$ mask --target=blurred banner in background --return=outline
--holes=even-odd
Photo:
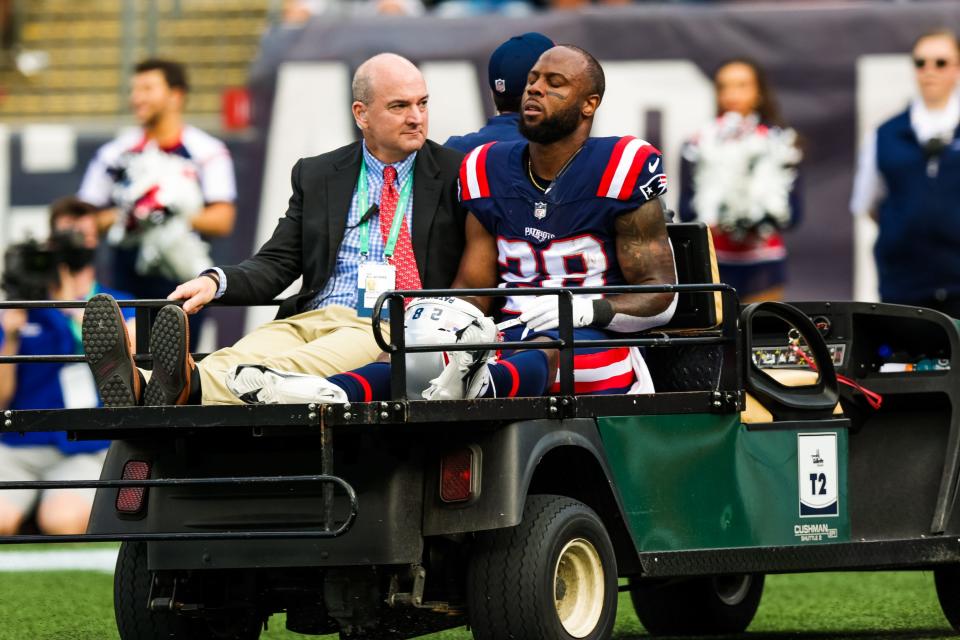
[[[917,35],[934,27],[960,28],[960,2],[864,3],[779,2],[762,5],[636,5],[585,12],[548,14],[513,20],[485,18],[453,20],[426,18],[337,23],[315,20],[300,31],[277,31],[267,37],[251,76],[257,121],[277,134],[269,138],[265,175],[287,173],[296,157],[325,150],[353,138],[353,127],[348,111],[350,73],[360,61],[379,51],[395,51],[423,65],[431,94],[431,138],[442,142],[449,135],[476,129],[492,108],[486,83],[487,55],[507,37],[531,30],[542,31],[557,42],[581,45],[604,63],[608,88],[594,128],[595,135],[639,135],[663,149],[676,198],[680,143],[714,115],[712,73],[726,58],[750,56],[767,70],[787,122],[803,136],[806,156],[803,165],[806,218],[799,228],[787,234],[790,256],[787,299],[847,299],[854,296],[854,227],[848,207],[855,156],[861,133],[904,108],[914,90],[909,51]],[[260,239],[272,229],[275,216],[284,209],[286,181],[271,195],[271,182],[267,180]],[[857,298],[877,297],[869,271],[856,289]],[[872,269],[871,237],[862,239],[867,248],[865,268]]]
[[[934,27],[960,28],[960,2],[947,2],[871,3],[783,2],[763,4],[687,5],[646,4],[538,14],[520,19],[486,17],[449,19],[431,17],[336,20],[317,17],[302,27],[273,26],[264,36],[250,75],[253,128],[241,134],[225,134],[236,161],[240,193],[235,237],[214,244],[214,260],[225,264],[247,257],[270,235],[290,196],[290,171],[297,158],[321,153],[352,141],[357,135],[350,112],[350,79],[357,64],[374,53],[392,51],[408,57],[423,67],[431,94],[430,138],[442,142],[450,135],[476,130],[494,110],[485,79],[488,54],[507,37],[536,29],[558,42],[580,45],[598,57],[607,73],[607,91],[594,128],[595,135],[638,135],[662,148],[672,184],[672,205],[677,201],[680,143],[715,115],[711,73],[727,58],[748,56],[766,68],[787,122],[801,134],[804,144],[803,174],[805,218],[800,227],[786,234],[790,253],[787,299],[876,299],[872,262],[872,222],[856,229],[848,208],[857,147],[864,132],[905,108],[914,90],[909,50],[916,36]],[[9,146],[0,143],[0,162],[6,159],[10,168],[0,176],[0,198],[9,174],[10,204],[24,211],[76,190],[89,155],[102,140],[77,127],[74,169],[32,173],[24,165],[24,138],[17,132]],[[238,338],[243,326],[234,316],[220,327],[218,341],[223,345]],[[273,315],[270,309],[248,316],[248,326]]]

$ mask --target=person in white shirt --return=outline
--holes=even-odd
[[[213,265],[205,238],[228,236],[232,231],[235,219],[236,185],[233,164],[228,149],[222,141],[184,122],[183,114],[188,88],[187,73],[181,64],[169,60],[149,59],[137,64],[131,85],[130,106],[140,127],[123,133],[100,148],[86,170],[78,197],[100,209],[99,220],[101,230],[106,231],[108,244],[113,247],[113,286],[130,292],[139,298],[165,298],[180,282],[191,279]],[[194,325],[191,335],[196,339],[200,328]]]

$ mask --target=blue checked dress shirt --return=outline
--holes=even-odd
[[[360,233],[359,222],[365,211],[360,211],[358,194],[355,188],[352,199],[346,227],[345,235],[339,250],[334,271],[326,286],[307,307],[311,309],[318,309],[333,305],[355,308],[358,290],[357,286],[358,270],[361,259],[360,252]],[[383,171],[387,165],[374,157],[363,142],[363,154],[367,170],[368,206],[379,202],[383,185]],[[380,229],[380,217],[378,213],[370,219],[369,232],[369,251],[366,261],[383,262],[383,241]],[[397,171],[397,181],[396,186],[398,193],[412,176],[416,155],[416,151],[400,162],[392,165]],[[408,228],[412,231],[411,223],[413,199],[412,194],[405,204],[404,218]]]
[[[351,202],[343,240],[338,253],[334,270],[324,289],[306,306],[308,310],[324,308],[333,305],[355,308],[357,296],[357,280],[360,261],[360,220],[365,211],[360,211],[358,193],[355,187]],[[367,171],[368,206],[379,203],[383,184],[383,171],[387,165],[374,157],[363,141],[362,149]],[[370,219],[369,232],[369,250],[366,260],[377,262],[384,262],[383,252],[384,244],[380,229],[380,217],[378,213]],[[398,193],[412,176],[417,153],[415,151],[402,161],[391,165],[397,170],[396,188]],[[408,229],[412,232],[412,222],[413,199],[412,194],[405,204],[403,213]],[[227,288],[226,276],[220,268],[215,268],[221,282],[215,297],[220,298]],[[336,211],[328,215],[337,215]]]

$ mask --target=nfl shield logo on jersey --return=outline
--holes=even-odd
[[[534,205],[534,217],[541,220],[545,218],[547,214],[547,203],[543,202],[536,202]]]

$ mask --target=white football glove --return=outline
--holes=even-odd
[[[520,315],[519,320],[527,325],[527,330],[531,332],[538,332],[557,328],[559,324],[559,296],[551,295],[536,296],[532,305]],[[594,321],[593,299],[574,297],[572,301],[572,312],[573,328],[579,328],[588,326]]]
[[[439,376],[430,381],[430,386],[421,394],[425,400],[445,400],[470,399],[479,397],[485,392],[491,381],[491,375],[486,365],[494,361],[495,357],[492,351],[455,351],[445,352],[449,362]],[[498,329],[490,317],[481,317],[458,332],[457,343],[491,343],[497,341]]]

